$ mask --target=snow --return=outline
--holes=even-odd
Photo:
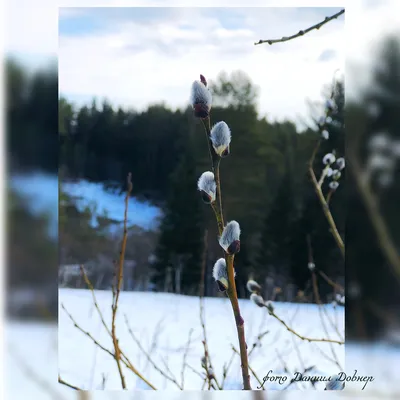
[[[30,211],[34,215],[47,214],[49,217],[49,235],[53,238],[57,237],[58,227],[58,176],[38,171],[34,171],[30,173],[12,175],[9,184],[15,190],[24,198],[30,200],[27,205]],[[108,217],[117,220],[122,221],[124,216],[124,194],[119,195],[106,190],[103,184],[92,182],[85,180],[77,180],[79,181],[63,183],[63,189],[68,195],[80,197],[77,201],[78,208],[81,212],[85,207],[96,204],[96,215],[102,216],[105,212]],[[139,201],[133,197],[129,200],[128,217],[128,223],[137,225],[145,229],[151,229],[157,227],[157,218],[161,216],[161,210],[147,202]],[[93,223],[95,226],[95,217]]]
[[[193,328],[192,340],[187,356],[188,364],[201,372],[200,362],[204,352],[201,341],[203,336],[199,316],[199,298],[165,293],[122,292],[117,321],[118,336],[121,345],[134,365],[141,371],[158,390],[178,390],[177,386],[167,380],[150,365],[131,337],[125,322],[125,314],[135,335],[160,368],[165,369],[164,359],[172,373],[180,381],[183,356],[190,329]],[[344,369],[344,345],[332,344],[341,369],[327,358],[321,355],[321,351],[331,358],[331,345],[327,343],[309,343],[295,337],[279,322],[248,300],[240,300],[240,306],[245,322],[247,343],[250,349],[260,333],[269,330],[262,341],[262,347],[256,349],[250,357],[250,364],[261,379],[271,369],[275,375],[284,374],[282,360],[287,364],[290,372],[301,371],[306,367],[314,366],[313,375],[332,375]],[[114,360],[95,346],[88,337],[76,329],[64,310],[60,306],[59,315],[59,370],[64,379],[88,390],[99,389],[104,373],[107,390],[116,390],[121,388]],[[232,354],[231,344],[238,348],[236,329],[229,301],[225,298],[206,298],[204,305],[208,344],[215,373],[221,382],[224,363],[228,362]],[[100,320],[92,302],[91,293],[85,290],[59,289],[59,300],[82,328],[92,333],[98,341],[106,347],[112,350],[112,343]],[[319,338],[326,337],[321,325],[318,306],[303,304],[275,303],[275,312],[296,331],[307,337]],[[241,389],[240,358],[236,355],[228,375],[226,389]],[[96,297],[107,321],[111,321],[111,293],[106,291],[96,291]],[[185,390],[201,390],[203,380],[190,369],[185,370]],[[339,332],[344,332],[344,308],[334,308],[329,305],[326,309],[332,321],[336,321]],[[146,389],[146,384],[126,370],[127,387],[131,389]],[[286,386],[273,382],[267,382],[265,388],[279,390]],[[339,336],[330,324],[326,323],[330,337],[337,340]],[[292,384],[290,389],[305,388],[307,383]],[[260,384],[252,377],[252,388]],[[302,353],[300,358],[295,347]],[[320,387],[325,388],[324,383],[319,383]],[[79,354],[79,359],[71,355]]]
[[[120,390],[115,361],[95,347],[90,340],[75,328],[64,311],[59,309],[59,330],[56,324],[35,323],[7,321],[5,329],[6,398],[15,400],[36,399],[78,399],[77,393],[57,383],[57,368],[64,380],[81,387],[94,390],[99,386],[103,373],[107,373],[106,390],[91,393],[90,400],[116,399],[129,400],[133,398],[132,393],[119,391],[106,392],[111,389]],[[183,400],[183,394],[172,391],[178,389],[164,382],[162,377],[147,364],[146,360],[130,337],[122,315],[126,313],[135,334],[147,351],[152,342],[156,342],[156,349],[151,352],[151,356],[159,365],[161,356],[167,357],[169,366],[179,379],[184,348],[190,328],[194,329],[188,357],[189,364],[198,371],[202,354],[201,338],[202,333],[199,321],[199,303],[197,298],[160,293],[122,292],[120,310],[117,327],[122,346],[140,371],[162,390],[166,388],[172,390],[162,396],[166,400]],[[261,309],[246,300],[241,300],[240,305],[245,321],[247,341],[250,347],[260,330],[268,329],[272,332],[266,335],[261,348],[250,359],[250,365],[262,375],[272,369],[276,374],[283,368],[276,358],[276,347],[292,372],[299,368],[299,362],[292,348],[293,340],[297,341],[305,364],[317,364],[319,372],[328,374],[337,372],[334,365],[321,356],[314,346],[291,337],[285,329],[269,316],[264,319]],[[345,391],[325,393],[323,398],[334,399],[361,399],[400,398],[396,366],[400,365],[400,349],[381,343],[363,345],[351,342],[346,344],[346,360],[345,371],[352,374],[356,368],[360,375],[373,375],[375,380],[367,385],[364,391],[360,391],[360,383],[346,383]],[[230,308],[226,299],[205,298],[205,309],[208,343],[217,376],[221,381],[222,364],[231,356],[229,346],[232,341],[236,345],[235,329]],[[100,323],[93,305],[90,292],[85,290],[59,289],[60,300],[83,328],[91,332],[96,339],[111,349],[111,344]],[[317,306],[275,303],[276,312],[302,334],[313,335],[322,334]],[[97,298],[106,318],[110,317],[111,296],[109,292],[96,291]],[[243,391],[218,393],[218,399],[241,400],[253,399],[251,394]],[[297,391],[270,391],[267,399],[298,399]],[[187,370],[184,389],[199,388],[201,379]],[[228,375],[231,383],[240,384],[239,362],[237,358]],[[129,390],[144,389],[142,385],[126,371]],[[150,391],[142,392],[133,395],[141,400],[156,400],[157,393]],[[194,399],[212,399],[213,393],[190,392]],[[337,308],[337,319],[342,330],[344,315],[343,308]],[[308,390],[307,399],[321,399],[319,391]],[[344,364],[344,353],[342,345],[337,352],[340,362]],[[318,347],[329,353],[329,346],[319,343]],[[334,310],[330,307],[329,314],[334,314]]]

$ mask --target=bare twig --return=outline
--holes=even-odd
[[[394,242],[387,227],[379,208],[378,202],[370,186],[369,181],[363,178],[363,171],[357,156],[350,146],[349,151],[348,159],[350,164],[350,168],[352,172],[357,185],[358,190],[364,203],[372,225],[376,233],[377,239],[384,256],[392,269],[393,274],[400,283],[400,256],[397,250]]]
[[[341,291],[339,292],[344,292],[344,288],[339,284],[335,282],[331,279],[322,271],[318,269],[317,270],[318,274],[330,285],[335,289]]]
[[[262,390],[265,390],[263,386],[263,382],[260,379],[256,373],[250,365],[248,365],[248,368],[254,377],[260,385],[262,388]],[[241,356],[241,354],[232,344],[232,348],[235,353],[240,356]]]
[[[341,15],[345,13],[345,9],[342,9],[342,10],[335,14],[329,17],[324,17],[326,18],[322,21],[304,30],[301,30],[297,33],[290,36],[286,36],[279,39],[275,39],[259,40],[260,41],[253,43],[256,45],[267,43],[271,45],[275,43],[286,42],[293,39],[303,36],[313,30],[319,30],[322,26],[331,21],[338,18]]]
[[[238,300],[235,281],[234,274],[234,269],[233,265],[234,257],[235,256],[226,254],[226,258],[229,286],[227,290],[227,294],[231,302],[232,308],[234,314],[237,330],[239,342],[241,360],[242,378],[243,378],[244,390],[251,390],[250,379],[248,372],[249,368],[248,364],[247,345],[245,340],[244,327],[244,322],[241,316]]]
[[[115,324],[118,307],[118,304],[123,276],[124,259],[126,247],[127,239],[127,217],[130,194],[132,190],[131,173],[129,173],[127,179],[127,183],[128,187],[125,199],[124,224],[124,228],[119,260],[118,266],[117,279],[114,301],[112,305],[112,322],[111,331],[115,352],[115,358],[117,365],[123,389],[126,389],[126,384],[121,365],[121,354],[119,346],[119,342],[116,333],[116,326]]]
[[[318,305],[318,309],[320,314],[321,323],[323,327],[324,331],[328,338],[329,338],[329,334],[326,326],[322,312],[325,311],[325,310],[320,299],[317,282],[317,278],[315,273],[316,272],[312,271],[313,288],[316,301]],[[334,358],[336,363],[340,370],[342,370],[337,356],[335,350],[332,345],[332,343],[329,343],[332,354],[333,358]],[[336,331],[343,342],[341,343],[344,343],[342,336],[339,332],[337,328],[333,323],[328,316],[328,319],[333,326],[336,330]]]
[[[345,343],[342,341],[330,339],[320,338],[321,339],[316,338],[312,338],[306,337],[298,333],[288,326],[285,321],[284,321],[279,317],[272,311],[265,306],[270,315],[274,317],[276,319],[283,325],[284,325],[286,329],[299,338],[306,341],[311,342],[324,342],[335,343],[341,345]]]
[[[106,348],[97,341],[89,332],[84,330],[76,321],[72,316],[67,310],[64,305],[65,304],[61,304],[61,306],[73,323],[75,327],[79,330],[89,338],[101,349],[107,353],[114,358],[114,354],[108,349]]]
[[[230,300],[236,324],[240,351],[242,375],[244,390],[251,390],[249,373],[248,368],[247,346],[245,340],[244,325],[244,321],[240,313],[234,273],[234,256],[227,254],[224,250],[224,255],[227,269],[229,286],[226,292]],[[206,134],[213,172],[216,184],[216,202],[212,205],[216,218],[219,236],[221,235],[224,228],[224,224],[220,178],[219,170],[220,162],[220,158],[213,148],[210,135],[211,133],[211,123],[209,115],[206,119],[202,119]]]
[[[61,384],[66,386],[74,390],[80,391],[81,389],[69,383],[64,380],[59,376],[58,378],[58,382]]]
[[[224,364],[223,371],[223,377],[221,385],[222,390],[223,389],[226,378],[229,370],[231,366],[235,355],[235,351],[234,350],[229,361],[227,364]]]
[[[115,354],[111,351],[99,343],[89,332],[84,330],[75,320],[72,316],[67,310],[63,304],[61,306],[73,323],[75,327],[88,337],[90,339],[101,349],[107,353],[115,359]],[[121,359],[124,365],[147,384],[148,386],[154,390],[156,389],[147,379],[142,376],[139,372],[132,364],[126,355],[120,350],[120,354],[123,355]]]
[[[203,244],[203,252],[202,265],[200,285],[199,291],[200,309],[200,322],[202,327],[203,333],[203,338],[202,342],[204,347],[204,353],[207,379],[209,379],[210,375],[208,372],[208,366],[213,371],[215,371],[212,365],[212,362],[210,356],[207,340],[206,328],[205,324],[204,313],[204,288],[205,274],[207,258],[207,246],[208,232],[206,229],[204,233]],[[214,373],[213,378],[219,390],[221,388]],[[211,385],[211,382],[208,383]]]
[[[320,202],[324,213],[330,227],[331,232],[344,259],[345,256],[345,247],[342,239],[337,229],[336,225],[324,196],[316,178],[313,168],[313,163],[317,152],[320,145],[320,139],[317,143],[313,153],[309,162],[309,172],[315,191]]]
[[[140,342],[136,337],[133,332],[130,326],[127,316],[124,314],[126,324],[129,332],[132,338],[146,357],[148,362],[153,366],[155,370],[157,370],[162,376],[176,385],[177,385],[180,390],[183,390],[183,387],[173,378],[169,376],[160,368],[157,365],[152,359],[150,356],[142,346]]]
[[[317,281],[317,277],[314,270],[311,271],[312,279],[312,284],[315,300],[318,305],[322,325],[327,336],[329,337],[328,331],[326,327],[322,313],[323,312],[331,325],[335,330],[341,340],[344,341],[343,335],[339,331],[337,325],[332,321],[322,303],[319,293]],[[314,260],[312,248],[310,235],[307,235],[308,255],[308,262],[315,265]],[[332,347],[331,345],[332,353],[335,353]]]
[[[257,336],[256,340],[253,344],[248,354],[249,359],[251,355],[252,354],[256,347],[261,347],[261,341],[263,337],[269,333],[269,330],[266,331],[261,333]]]
[[[186,361],[190,346],[191,341],[191,337],[193,333],[193,327],[189,332],[188,339],[185,351],[183,356],[183,360],[181,374],[181,387],[183,391],[184,389],[184,376],[185,368],[187,364]]]

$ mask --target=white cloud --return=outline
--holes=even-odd
[[[214,38],[219,38],[221,42],[230,39],[223,36],[236,35],[220,57],[222,68],[210,62],[202,71],[212,79],[221,68],[232,70],[242,68],[248,59],[248,72],[256,83],[262,83],[261,103],[273,113],[282,113],[282,103],[271,100],[271,94],[276,95],[278,84],[269,80],[277,81],[281,71],[285,71],[290,84],[304,89],[311,74],[315,82],[308,89],[307,95],[297,91],[286,93],[285,109],[299,109],[299,113],[306,110],[303,97],[318,98],[321,87],[320,82],[329,82],[329,77],[334,68],[332,60],[319,64],[320,68],[309,67],[309,63],[330,48],[335,50],[334,36],[328,38],[329,24],[313,35],[289,42],[280,48],[272,46],[261,50],[247,44],[266,36],[281,36],[282,29],[290,31],[297,29],[297,18],[289,18],[283,23],[280,19],[274,23],[258,18],[251,6],[277,6],[282,7],[299,6],[296,0],[247,0],[244,21],[254,22],[252,29],[254,37],[242,31],[239,35],[223,28],[215,28],[215,21],[208,17],[209,29],[214,29]],[[168,48],[168,43],[160,41],[155,49],[141,50],[137,59],[147,64],[144,73],[134,64],[124,68],[124,60],[133,61],[132,55],[115,58],[117,73],[129,73],[135,83],[122,83],[118,76],[107,77],[99,64],[91,63],[93,77],[79,83],[78,94],[84,86],[88,91],[83,97],[90,97],[98,91],[106,94],[115,101],[130,104],[141,99],[138,93],[147,93],[156,100],[158,95],[167,99],[172,90],[176,98],[187,97],[186,84],[180,83],[193,78],[191,58],[197,61],[196,72],[200,65],[200,54],[187,53],[186,58],[179,55],[186,49],[184,42],[194,40],[196,32],[186,31],[184,38],[182,31],[177,30],[175,41],[180,42],[176,50],[180,62],[174,63],[165,55],[158,55]],[[354,0],[346,2],[346,31],[337,42],[342,41],[348,62],[346,66],[346,86],[350,93],[354,93],[360,85],[365,84],[369,75],[367,66],[373,60],[376,50],[372,44],[382,37],[384,33],[395,31],[398,26],[396,8],[397,0]],[[58,4],[52,0],[15,0],[6,2],[5,28],[6,52],[22,57],[28,65],[43,63],[56,53],[58,48]],[[59,7],[124,6],[159,6],[239,6],[244,4],[241,0],[204,0],[200,3],[190,0],[158,1],[97,0],[60,0]],[[303,0],[300,6],[339,7],[345,2],[334,0]],[[204,60],[207,55],[215,54],[220,42],[213,41],[201,51]],[[91,53],[97,60],[107,63],[114,54],[111,46],[100,55]],[[86,57],[85,48],[89,51],[88,44],[101,45],[95,38],[87,38],[87,44],[81,43],[77,50]],[[293,58],[286,66],[287,58],[283,57],[278,60],[275,53],[293,52]],[[125,38],[111,38],[115,53],[124,42]],[[198,14],[195,9],[186,9],[186,18],[191,21]],[[106,91],[116,84],[124,87],[120,94]],[[70,62],[72,74],[64,72],[64,77],[70,81],[75,68],[81,67]],[[235,63],[235,53],[244,52],[245,46],[247,53]],[[343,52],[338,51],[336,63],[343,64]],[[63,16],[79,10],[63,9]],[[158,71],[167,71],[170,81],[165,83],[165,72]],[[174,33],[169,32],[165,40],[171,39]],[[175,81],[175,75],[180,75],[180,82]],[[158,86],[156,91],[151,82],[156,82]],[[139,39],[135,45],[140,48],[141,44]],[[64,43],[71,49],[72,43]],[[96,76],[102,78],[94,82]],[[153,75],[147,74],[148,69]],[[133,45],[131,51],[136,51]]]
[[[191,82],[201,73],[209,79],[215,79],[219,72],[239,70],[246,72],[260,89],[260,110],[262,114],[268,113],[272,118],[295,117],[299,114],[307,115],[306,98],[316,99],[320,97],[322,86],[331,82],[334,71],[344,66],[344,36],[343,21],[333,21],[317,32],[284,44],[253,46],[263,32],[274,37],[291,34],[323,19],[324,14],[320,10],[303,12],[287,9],[237,9],[243,25],[231,30],[225,27],[220,12],[217,19],[210,10],[192,9],[180,9],[172,20],[167,18],[154,24],[121,21],[112,32],[96,33],[86,36],[60,37],[59,66],[60,92],[79,100],[87,96],[106,97],[117,104],[140,109],[151,103],[162,101],[173,107],[181,107],[187,104]],[[326,49],[336,56],[324,62],[317,61]]]

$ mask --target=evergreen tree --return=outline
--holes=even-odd
[[[198,178],[192,145],[189,141],[181,155],[181,160],[177,168],[172,174],[170,179],[169,194],[160,229],[160,236],[156,251],[156,261],[153,266],[154,272],[153,281],[159,290],[163,289],[166,277],[167,268],[171,268],[173,278],[178,269],[182,267],[181,278],[181,291],[186,292],[199,284],[203,251],[203,211],[204,207],[196,186]],[[172,278],[174,291],[178,290]]]

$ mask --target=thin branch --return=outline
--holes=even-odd
[[[101,349],[107,353],[114,358],[115,357],[113,353],[98,342],[89,332],[84,330],[76,321],[72,316],[67,310],[64,305],[65,304],[61,304],[62,309],[64,310],[73,323],[75,327],[79,330],[89,338]]]
[[[186,361],[190,346],[191,341],[191,337],[193,333],[193,328],[191,328],[189,332],[188,339],[185,351],[183,357],[183,361],[181,373],[181,387],[183,391],[184,389],[184,375],[186,364],[187,364]]]
[[[231,302],[232,308],[234,314],[237,330],[240,350],[241,362],[242,375],[244,387],[244,390],[251,390],[250,379],[248,372],[249,368],[248,364],[247,345],[245,340],[244,327],[244,322],[241,316],[238,300],[235,280],[233,263],[234,259],[234,255],[225,254],[228,276],[229,286],[227,290],[227,294]]]
[[[199,304],[200,308],[199,311],[200,317],[200,321],[202,328],[203,334],[203,338],[202,342],[204,347],[204,353],[206,368],[206,373],[207,379],[211,378],[208,372],[208,366],[214,371],[212,364],[208,347],[206,329],[204,315],[204,290],[205,274],[207,258],[206,259],[207,253],[207,246],[208,232],[206,229],[204,233],[203,243],[203,247],[202,266],[200,283],[199,294]],[[221,389],[217,379],[214,374],[213,380],[214,379],[218,388]],[[208,383],[211,384],[211,382]]]
[[[102,323],[110,337],[112,337],[112,334],[109,328],[106,323],[102,312],[97,301],[93,285],[92,284],[86,273],[83,265],[80,266],[81,273],[83,277],[86,284],[91,292],[92,296],[93,302],[98,313]]]
[[[233,265],[234,257],[224,252],[224,254],[228,275],[229,286],[226,292],[230,300],[235,319],[237,329],[241,358],[241,366],[244,390],[251,390],[249,373],[248,368],[247,346],[245,340],[244,325],[244,321],[240,313],[234,273],[234,267]],[[224,228],[224,224],[220,178],[219,172],[220,158],[213,148],[210,136],[211,132],[211,124],[210,117],[202,120],[206,133],[208,146],[211,159],[212,167],[216,184],[216,202],[212,206],[215,212],[219,235],[221,235]]]
[[[317,269],[318,274],[330,285],[335,289],[340,291],[343,292],[344,292],[344,288],[339,284],[335,282],[327,276],[324,272]]]
[[[329,338],[329,335],[323,319],[322,312],[324,313],[331,325],[335,330],[341,340],[344,341],[343,335],[339,332],[337,325],[332,321],[324,307],[320,298],[317,281],[317,277],[314,270],[311,271],[312,279],[312,284],[315,300],[318,305],[319,311],[321,317],[321,321],[326,334]],[[314,260],[311,241],[310,235],[307,235],[308,255],[308,262],[315,265]],[[332,353],[335,353],[332,347],[331,345]]]
[[[262,390],[265,390],[263,386],[263,382],[260,379],[256,373],[249,364],[248,367],[248,368],[262,388]],[[232,348],[235,353],[241,357],[241,353],[231,344]]]
[[[312,342],[320,342],[335,343],[340,345],[345,344],[343,343],[345,342],[331,339],[320,338],[322,339],[314,338],[312,338],[306,337],[298,333],[288,326],[285,321],[284,321],[279,317],[265,305],[265,307],[268,310],[269,314],[279,321],[282,325],[284,325],[286,329],[299,338],[305,341]]]
[[[142,346],[138,339],[135,336],[130,326],[127,316],[124,313],[125,320],[129,333],[130,334],[132,338],[146,357],[148,362],[154,367],[154,369],[158,371],[162,376],[176,385],[177,385],[180,390],[183,390],[183,386],[182,388],[177,381],[169,376],[160,368],[157,365],[152,359],[150,356]]]
[[[186,367],[188,368],[197,375],[203,380],[206,377],[203,375],[198,371],[194,369],[191,365],[186,363]]]
[[[69,383],[64,380],[59,376],[58,378],[58,382],[61,384],[66,386],[74,390],[80,391],[81,389]]]
[[[115,354],[111,351],[99,343],[89,332],[84,330],[75,320],[72,316],[67,310],[62,303],[61,306],[73,323],[75,327],[88,337],[88,338],[92,340],[94,344],[107,353],[115,359]],[[150,387],[154,390],[156,389],[147,379],[142,376],[132,364],[125,354],[120,350],[120,354],[123,356],[122,361],[125,366],[141,379]]]
[[[231,366],[235,355],[235,351],[234,350],[228,363],[229,364],[224,364],[223,369],[223,377],[221,385],[222,390],[223,389],[226,378],[229,370]]]
[[[350,164],[350,168],[352,172],[357,185],[358,190],[365,206],[372,225],[376,233],[377,239],[384,256],[391,267],[393,274],[400,283],[400,256],[379,209],[379,206],[376,197],[372,191],[369,183],[367,180],[362,178],[363,176],[362,168],[359,163],[356,155],[350,147],[348,159]]]
[[[325,310],[320,299],[317,282],[317,277],[314,271],[311,271],[312,275],[313,285],[314,294],[318,305],[318,308],[320,315],[321,322],[325,333],[328,337],[329,341],[329,335],[323,316],[322,311],[326,311]],[[338,367],[342,370],[338,358],[334,349],[332,345],[332,343],[330,343],[330,348],[334,359]],[[335,329],[341,339],[342,340],[343,340],[342,336],[339,332],[337,328],[333,323],[328,316],[328,319]]]
[[[125,378],[122,371],[121,361],[121,354],[119,346],[119,342],[116,333],[116,328],[115,324],[118,307],[118,304],[123,276],[124,259],[126,247],[127,239],[127,217],[129,200],[132,189],[131,173],[129,173],[127,179],[127,183],[128,187],[125,199],[124,224],[124,228],[119,260],[116,287],[114,301],[112,307],[112,322],[111,331],[115,352],[115,358],[117,365],[123,389],[126,389],[126,385]]]
[[[270,332],[268,329],[267,331],[263,332],[258,335],[256,339],[257,339],[253,344],[248,354],[249,359],[251,355],[252,354],[256,347],[261,347],[261,340],[264,336]]]
[[[290,36],[286,36],[279,39],[275,39],[259,40],[260,41],[253,43],[256,45],[267,43],[271,45],[275,43],[286,42],[293,39],[303,36],[313,30],[319,30],[322,26],[331,21],[338,18],[341,15],[345,13],[345,9],[342,9],[342,10],[335,14],[329,17],[324,17],[326,18],[322,21],[304,30],[301,30],[297,33]]]
[[[309,172],[315,191],[320,202],[324,213],[330,227],[331,232],[344,259],[345,256],[345,248],[344,243],[337,229],[336,225],[324,196],[316,178],[313,168],[313,163],[317,152],[320,145],[320,139],[317,143],[313,153],[309,162]]]

